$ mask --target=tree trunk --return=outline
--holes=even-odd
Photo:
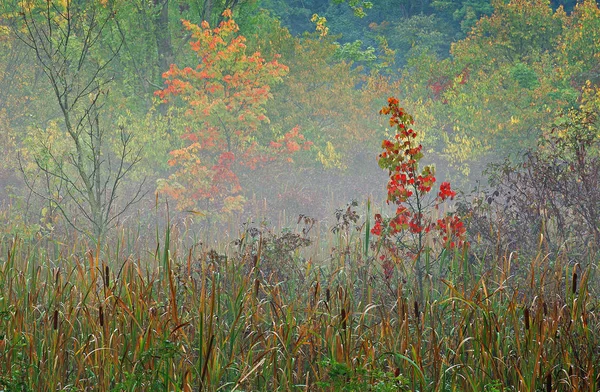
[[[169,0],[154,0],[154,5],[160,8],[155,20],[155,28],[154,32],[157,48],[159,66],[162,72],[166,71],[173,62],[174,60],[173,49],[171,41],[171,36],[169,26]]]

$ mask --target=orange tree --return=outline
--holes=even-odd
[[[275,140],[260,126],[269,122],[266,112],[266,103],[271,97],[271,86],[280,81],[289,69],[277,61],[278,55],[271,61],[265,60],[260,53],[246,54],[245,37],[237,33],[239,28],[233,19],[230,10],[223,12],[224,20],[213,30],[206,21],[199,26],[183,20],[184,27],[191,32],[190,47],[198,61],[197,66],[181,68],[173,64],[163,75],[167,87],[155,93],[159,98],[183,109],[185,121],[182,138],[185,142],[183,147],[172,151],[169,164],[177,170],[165,181],[161,182],[160,189],[176,199],[179,209],[193,209],[205,213],[225,213],[242,207],[244,201],[238,176],[239,170],[244,167],[254,168],[258,165],[309,147],[308,143],[296,128]]]
[[[424,269],[421,261],[424,254],[432,252],[431,244],[436,242],[444,248],[451,249],[465,245],[465,228],[460,218],[454,214],[439,215],[440,205],[449,199],[453,199],[456,194],[447,181],[442,183],[436,196],[430,195],[436,181],[434,166],[424,166],[421,170],[419,163],[423,156],[423,146],[416,142],[417,132],[412,129],[413,118],[400,107],[397,98],[389,97],[387,106],[380,111],[381,114],[390,115],[389,125],[395,129],[395,135],[390,139],[385,139],[382,144],[383,151],[378,158],[378,165],[389,172],[389,180],[387,186],[387,203],[397,206],[394,217],[384,219],[379,213],[375,217],[375,223],[370,232],[379,237],[378,247],[386,278],[391,278],[395,264],[405,261],[414,262],[420,294],[423,295],[422,282]]]

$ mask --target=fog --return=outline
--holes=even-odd
[[[599,390],[600,256],[600,8],[595,0],[418,0],[176,0],[4,0],[0,2],[0,391],[516,391]]]
[[[570,35],[576,33],[577,10],[565,15],[556,5],[537,5],[543,16],[535,20],[520,4],[483,8],[458,22],[436,8],[399,10],[386,3],[369,8],[346,4],[302,8],[312,16],[300,21],[299,8],[279,8],[268,2],[235,4],[234,10],[190,3],[155,5],[134,2],[66,3],[45,7],[8,2],[2,8],[0,44],[0,113],[1,137],[0,196],[7,220],[19,221],[20,231],[82,235],[91,240],[105,237],[113,228],[168,207],[172,222],[191,220],[201,227],[259,220],[281,228],[293,224],[300,214],[333,224],[335,211],[355,200],[365,209],[368,200],[376,211],[393,214],[395,203],[386,203],[389,172],[378,167],[382,140],[393,139],[395,130],[379,112],[389,97],[397,97],[403,110],[414,118],[413,126],[423,150],[419,171],[431,163],[435,168],[436,185],[450,181],[464,203],[494,192],[487,180],[501,175],[490,164],[517,164],[541,145],[564,111],[581,103],[586,89],[595,88],[590,66],[571,67],[572,56],[586,57],[585,38],[566,46]],[[531,32],[517,47],[505,44],[521,30],[520,17],[544,27],[544,32]],[[562,80],[546,68],[549,57],[561,70]],[[388,19],[396,14],[404,23]]]

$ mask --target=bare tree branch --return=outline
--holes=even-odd
[[[66,0],[63,6],[55,2],[41,1],[28,8],[21,8],[20,24],[13,29],[16,36],[33,52],[53,91],[63,119],[65,136],[61,143],[68,143],[68,150],[58,155],[53,151],[53,146],[44,142],[39,146],[45,156],[35,156],[34,161],[38,170],[46,179],[45,192],[38,190],[35,181],[30,181],[23,165],[19,162],[25,181],[31,192],[47,201],[58,210],[71,227],[97,241],[102,242],[107,230],[129,207],[142,199],[145,179],[138,185],[134,194],[115,211],[122,184],[133,169],[141,160],[140,150],[134,151],[131,136],[122,128],[114,129],[120,133],[114,135],[120,143],[119,150],[114,153],[109,145],[111,124],[102,124],[104,108],[108,91],[106,87],[114,80],[108,73],[109,66],[124,45],[124,35],[107,58],[100,60],[93,53],[102,42],[105,32],[114,21],[114,11],[96,2],[78,2]],[[68,202],[88,224],[84,225],[77,221]]]

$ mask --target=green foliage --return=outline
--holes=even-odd
[[[353,11],[355,16],[362,18],[367,15],[365,10],[369,10],[373,7],[373,3],[369,1],[361,0],[348,0],[347,3],[351,7]],[[345,0],[333,0],[333,2],[338,4],[347,2]]]
[[[540,84],[536,72],[525,64],[518,62],[511,68],[510,73],[511,77],[517,81],[520,87],[531,90],[537,88]]]
[[[595,44],[585,40],[598,34],[598,6],[593,2],[583,2],[569,16],[561,9],[554,11],[548,1],[517,1],[494,3],[494,14],[481,18],[465,39],[455,42],[451,48],[452,58],[440,61],[438,56],[428,53],[417,54],[404,71],[405,79],[403,95],[413,102],[417,114],[432,119],[424,130],[425,136],[437,140],[437,150],[443,150],[451,165],[464,174],[478,176],[483,166],[480,162],[499,161],[508,155],[512,161],[519,161],[526,150],[534,147],[543,129],[550,127],[557,112],[577,105],[586,78],[593,82],[595,75],[591,69],[598,64],[594,50],[589,51],[580,46],[585,41],[588,48]],[[581,56],[587,56],[583,62]]]
[[[381,370],[380,368],[371,369],[363,368],[357,368],[353,369],[344,363],[339,363],[332,359],[326,359],[319,364],[328,370],[328,380],[316,383],[319,388],[326,389],[330,388],[336,391],[346,391],[350,392],[369,391],[375,392],[410,391],[409,380],[401,375],[394,375],[394,372]]]
[[[492,15],[493,7],[490,1],[484,0],[455,1],[449,0],[434,0],[431,6],[443,15],[451,15],[452,19],[460,24],[461,32],[466,35],[471,31],[481,17]]]
[[[375,49],[372,47],[368,47],[365,49],[363,49],[363,42],[359,40],[352,42],[339,45],[335,55],[337,59],[343,60],[371,64],[376,61],[377,57],[375,54]]]
[[[559,71],[562,77],[570,82],[570,84],[581,88],[588,81],[596,85],[600,80],[600,74],[598,71],[598,64],[600,60],[600,9],[597,2],[587,0],[577,4],[564,26],[564,32],[560,39],[557,56],[561,65]]]
[[[406,64],[410,59],[418,56],[422,53],[429,53],[440,57],[441,58],[447,57],[454,33],[450,24],[445,20],[433,14],[428,15],[418,14],[398,20],[393,23],[382,23],[378,25],[375,24],[371,26],[371,30],[377,34],[381,34],[387,37],[390,43],[390,47],[395,50],[398,55],[398,63],[402,64]]]
[[[297,125],[302,132],[314,145],[310,152],[312,162],[320,162],[323,167],[339,169],[346,167],[353,156],[357,143],[370,142],[377,143],[374,138],[377,132],[376,121],[373,114],[379,104],[376,93],[393,89],[395,84],[387,77],[376,73],[366,76],[349,61],[339,57],[352,57],[369,61],[375,54],[369,49],[363,51],[358,43],[342,47],[329,35],[314,34],[289,40],[281,52],[281,61],[290,68],[284,82],[273,89],[273,99],[268,108],[271,127],[283,128],[287,124]]]

